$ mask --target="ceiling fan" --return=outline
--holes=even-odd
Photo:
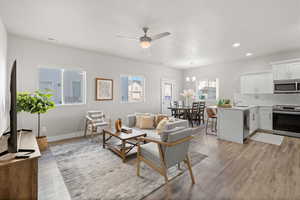
[[[151,46],[151,42],[162,38],[167,36],[171,34],[170,32],[165,32],[154,35],[151,37],[147,35],[147,33],[149,29],[148,27],[143,27],[144,36],[143,34],[143,36],[139,38],[135,38],[119,35],[117,35],[117,37],[124,38],[131,40],[134,40],[139,41],[141,47],[144,48],[149,48]]]

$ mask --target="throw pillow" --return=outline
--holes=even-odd
[[[140,128],[141,122],[142,117],[145,116],[150,116],[150,114],[148,113],[135,113],[136,119],[135,123],[135,127]]]
[[[159,114],[155,116],[155,124],[156,128],[157,126],[161,120],[167,118],[168,120],[168,116],[163,114]]]
[[[135,126],[138,128],[140,128],[141,121],[143,116],[141,115],[136,115],[136,122]]]
[[[167,124],[168,120],[165,118],[166,119],[162,119],[159,123],[156,128],[157,133],[160,134],[163,132],[164,132],[166,124]]]
[[[140,124],[140,128],[143,129],[150,129],[154,128],[154,116],[143,116],[141,119]]]

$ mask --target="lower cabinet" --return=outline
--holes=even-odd
[[[259,107],[259,129],[268,130],[272,130],[273,128],[273,120],[272,111],[272,107]]]
[[[272,130],[273,128],[273,122],[272,111],[272,107],[262,106],[258,107],[255,107],[250,109],[249,112],[249,134],[251,134],[258,129],[267,130]]]
[[[249,115],[249,133],[251,134],[258,129],[259,123],[258,107],[253,107],[255,108],[250,108]]]

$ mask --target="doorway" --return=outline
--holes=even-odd
[[[172,101],[174,101],[174,95],[175,85],[174,81],[170,80],[162,80],[161,83],[161,113],[169,115],[171,114],[171,111],[167,108],[170,107]]]

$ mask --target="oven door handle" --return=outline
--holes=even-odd
[[[281,111],[273,111],[273,113],[278,114],[283,114],[296,115],[300,115],[300,112],[295,112]]]

